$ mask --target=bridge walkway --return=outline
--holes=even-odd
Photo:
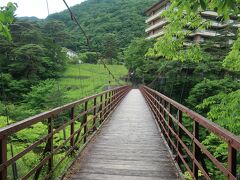
[[[65,179],[92,179],[105,180],[110,179],[147,180],[164,179],[162,180],[180,179],[178,172],[167,148],[162,138],[161,138],[159,130],[146,103],[142,94],[138,89],[132,89],[112,115],[109,120],[104,124],[102,129],[93,141],[89,144],[70,169]]]

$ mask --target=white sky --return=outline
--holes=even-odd
[[[46,18],[48,13],[47,14],[47,9],[46,0],[0,0],[0,6],[3,6],[7,4],[7,2],[14,2],[18,4],[18,9],[17,7],[16,15],[20,17],[23,16],[34,16],[40,18]],[[50,14],[57,12],[59,12],[65,9],[66,9],[66,7],[62,0],[48,0]],[[71,6],[78,4],[79,4],[85,0],[66,0],[66,1],[70,7]]]

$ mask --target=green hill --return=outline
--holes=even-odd
[[[87,96],[95,94],[104,91],[109,85],[112,86],[118,85],[118,83],[114,81],[102,64],[79,64],[77,65],[68,65],[68,66],[66,70],[61,77],[59,82],[61,90],[64,91],[65,95],[69,102],[73,101],[78,100]],[[123,78],[127,76],[128,72],[125,66],[121,65],[108,65],[108,68],[112,71],[114,75],[120,82],[120,83],[124,84],[126,83],[122,81]],[[110,85],[109,83],[110,80]]]
[[[150,6],[158,0],[88,0],[84,2],[71,8],[91,40],[93,47],[97,50],[104,53],[104,49],[106,49],[106,44],[111,44],[112,49],[114,46],[118,52],[127,47],[132,40],[137,37],[141,37],[145,36],[145,18],[144,10]],[[80,31],[74,24],[70,19],[69,12],[65,10],[65,11],[58,13],[50,15],[46,20],[58,20],[64,22],[72,36],[71,41],[68,46],[72,49],[78,51],[82,50],[85,43],[85,41]]]

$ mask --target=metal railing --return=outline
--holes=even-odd
[[[35,166],[19,179],[27,179],[31,178],[35,179],[39,179],[42,170],[44,166],[47,166],[45,175],[41,175],[41,178],[48,179],[52,177],[54,172],[63,161],[71,154],[80,149],[79,145],[83,145],[87,143],[88,139],[93,136],[96,131],[109,116],[131,89],[129,86],[124,86],[106,91],[63,106],[24,120],[0,129],[0,148],[1,152],[0,159],[0,179],[3,180],[9,179],[7,170],[10,166],[42,144],[46,143],[45,148],[41,148],[42,157],[37,164],[33,164]],[[45,124],[47,128],[47,134],[17,154],[11,157],[8,157],[7,146],[10,140],[10,137],[21,131],[31,127],[40,122]],[[54,144],[54,136],[66,127],[70,128],[70,135],[60,144]],[[69,119],[57,127],[54,127],[54,120],[60,115]],[[56,164],[54,157],[62,148],[65,154]],[[76,122],[81,124],[76,128]]]
[[[202,178],[210,180],[211,179],[237,179],[237,155],[240,151],[240,138],[211,121],[173,100],[158,92],[145,86],[141,86],[141,91],[144,96],[160,127],[162,133],[172,152],[175,156],[176,161],[183,172],[188,172],[193,179],[197,179]],[[219,158],[210,150],[206,146],[203,142],[209,134],[213,134],[223,142],[226,146],[225,158],[223,157]],[[209,170],[209,165],[213,166],[216,169],[211,173]],[[227,162],[221,162],[223,158]],[[214,173],[218,172],[218,175],[214,175]]]

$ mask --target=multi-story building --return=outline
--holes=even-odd
[[[170,1],[168,0],[161,0],[155,4],[151,7],[146,10],[145,13],[149,16],[146,22],[148,25],[147,29],[145,30],[148,34],[148,39],[156,38],[161,36],[164,34],[163,27],[168,23],[166,19],[165,19],[160,16],[170,5]],[[205,40],[203,39],[214,37],[220,34],[216,30],[222,29],[228,26],[229,24],[235,22],[232,19],[227,22],[221,23],[218,19],[218,15],[216,12],[210,11],[203,11],[205,12],[201,12],[201,16],[211,22],[211,26],[206,30],[199,30],[190,34],[188,38],[196,42],[201,42]],[[239,27],[239,24],[235,24],[235,26]]]
[[[147,29],[145,30],[148,34],[148,38],[155,38],[159,37],[164,34],[163,29],[164,25],[168,24],[167,23],[167,22],[163,17],[162,19],[161,15],[170,5],[170,4],[169,0],[162,0],[158,2],[151,7],[146,10],[145,12],[149,17],[146,21],[146,22],[148,25]]]

